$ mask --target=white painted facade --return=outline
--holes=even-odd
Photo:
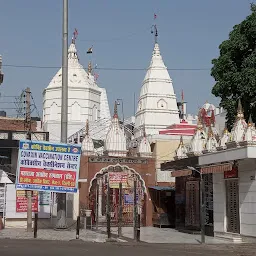
[[[244,159],[238,161],[238,182],[239,204],[240,234],[236,234],[242,237],[256,237],[256,169],[256,157],[255,159],[256,151],[256,147],[252,147],[248,148],[244,148],[237,151],[236,153],[242,157],[247,157]],[[232,234],[227,233],[227,206],[226,195],[227,193],[225,181],[223,173],[213,173],[213,198],[214,220],[214,229],[215,235],[220,236],[227,235],[229,238]],[[199,162],[200,164],[208,162],[204,156],[199,156]],[[209,155],[207,159],[211,158],[216,161],[217,156]],[[228,160],[231,158],[227,157],[225,158]],[[219,163],[222,159],[218,160]],[[228,156],[231,152],[230,150]]]
[[[175,92],[173,87],[172,80],[169,75],[167,68],[164,63],[161,55],[158,43],[156,43],[153,52],[151,62],[144,79],[143,82],[138,103],[135,122],[135,127],[136,131],[135,136],[136,138],[142,135],[142,131],[145,127],[145,132],[150,135],[154,134],[158,134],[159,130],[161,130],[172,124],[175,124],[180,122]]]
[[[246,159],[248,160],[239,161],[239,170],[238,174],[239,184],[239,204],[240,226],[240,235],[245,236],[256,237],[256,181],[250,179],[256,176],[256,169],[253,167],[256,163],[256,159]],[[226,228],[227,224],[226,213],[226,196],[222,195],[226,195],[225,182],[223,178],[223,174],[214,174],[213,177],[214,201],[214,232],[227,232]]]
[[[110,118],[110,114],[108,104],[107,97],[105,89],[101,88],[95,83],[94,78],[90,71],[86,72],[83,67],[79,62],[77,51],[73,40],[68,51],[68,137],[83,128],[87,119],[91,122],[96,122],[101,118],[107,117]],[[50,141],[60,141],[61,117],[61,99],[62,77],[62,69],[60,69],[50,82],[48,86],[44,91],[43,96],[43,129],[49,132]]]

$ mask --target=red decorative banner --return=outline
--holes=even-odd
[[[30,184],[34,185],[51,186],[62,186],[70,188],[75,188],[76,186],[76,172],[69,171],[55,170],[54,172],[50,170],[40,169],[30,168],[24,167],[20,167],[19,184]]]
[[[122,183],[122,188],[127,188],[128,186],[128,174],[124,173],[119,173],[112,172],[108,174],[109,176],[109,182],[110,188],[119,188],[119,183]]]
[[[17,190],[16,193],[16,212],[27,212],[27,202],[26,191],[22,190]],[[38,212],[38,193],[37,191],[33,191],[32,202],[32,212]]]

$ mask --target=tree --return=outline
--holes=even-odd
[[[238,100],[240,97],[246,120],[248,120],[251,113],[254,123],[256,120],[256,5],[251,3],[251,14],[243,21],[239,24],[234,26],[232,31],[230,32],[228,40],[223,41],[219,47],[220,51],[220,56],[216,59],[212,60],[213,68],[212,66],[211,74],[216,82],[212,89],[212,94],[221,98],[220,104],[227,112],[226,120],[228,129],[230,130],[235,122]]]

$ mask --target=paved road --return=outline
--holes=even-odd
[[[187,255],[198,256],[203,255],[210,256],[251,256],[255,255],[256,247],[255,245],[202,245],[176,244],[149,244],[141,243],[143,244],[121,243],[116,244],[110,243],[93,243],[78,241],[54,241],[32,240],[22,240],[0,239],[0,256],[46,256],[73,256],[71,255],[80,256],[90,255],[97,256],[129,256],[133,255],[148,256],[189,256]]]

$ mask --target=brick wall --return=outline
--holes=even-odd
[[[24,131],[24,119],[18,118],[12,118],[4,117],[0,117],[0,130],[20,131]],[[31,128],[31,130],[35,132],[36,131],[36,127],[37,125],[36,121],[32,121]]]

